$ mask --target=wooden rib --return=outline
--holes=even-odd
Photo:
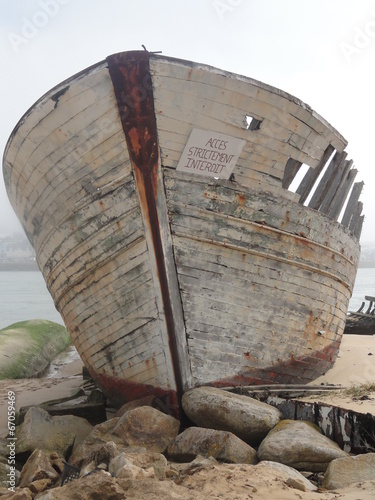
[[[324,213],[328,214],[331,207],[335,200],[335,197],[341,194],[343,185],[350,169],[354,161],[346,161],[341,162],[338,168],[334,177],[330,183],[330,185],[325,197],[322,201],[319,210]]]
[[[352,216],[356,212],[357,208],[357,204],[364,185],[364,181],[360,182],[354,183],[352,191],[346,208],[341,222],[345,227],[349,227]]]
[[[294,158],[289,158],[286,164],[284,172],[284,177],[282,181],[282,187],[287,190],[294,179],[300,168],[302,164],[302,162],[292,159]]]
[[[334,156],[327,168],[317,188],[308,205],[310,207],[318,211],[322,203],[330,188],[330,186],[340,166],[347,156],[347,152],[339,152],[337,151]]]
[[[355,169],[351,169],[348,173],[344,182],[340,189],[337,193],[333,200],[330,208],[327,213],[327,215],[336,220],[339,216],[344,205],[347,200],[348,195],[358,171]]]
[[[334,150],[333,145],[329,144],[323,154],[318,164],[314,169],[310,167],[300,184],[296,191],[296,193],[300,195],[300,203],[303,204],[306,200],[310,193],[314,185],[320,174],[324,168],[327,162],[331,156]]]
[[[358,232],[361,230],[359,228],[362,224],[362,220],[361,222],[360,218],[363,208],[363,203],[361,202],[357,202],[355,209],[350,220],[349,229],[354,233]]]

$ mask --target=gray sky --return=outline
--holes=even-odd
[[[356,181],[364,180],[365,186],[361,198],[364,204],[365,222],[361,242],[375,242],[374,226],[375,210],[374,128],[375,106],[375,1],[355,0],[75,0],[0,0],[0,48],[2,71],[0,81],[0,148],[2,152],[13,127],[28,108],[49,89],[70,76],[116,52],[141,49],[142,43],[151,51],[161,51],[165,55],[204,63],[254,78],[289,92],[308,104],[336,128],[349,142],[347,150],[359,172]],[[0,234],[21,229],[8,201],[1,175],[0,182]]]

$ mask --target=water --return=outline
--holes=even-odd
[[[56,310],[51,297],[47,289],[41,273],[37,271],[23,271],[13,272],[2,271],[0,274],[0,329],[17,322],[32,319],[44,319],[56,322],[60,324],[64,324],[60,315]],[[359,268],[352,297],[349,306],[349,310],[353,311],[358,310],[366,294],[367,295],[375,296],[375,268]]]
[[[364,300],[366,295],[375,296],[375,268],[359,268],[357,274],[353,292],[349,305],[349,310],[354,311],[358,310]],[[370,305],[369,304],[366,300],[366,305]]]
[[[40,272],[38,271],[0,271],[0,329],[20,321],[35,319],[43,319],[53,321],[60,324],[64,324],[60,315],[57,311]]]

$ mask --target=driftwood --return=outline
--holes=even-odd
[[[275,396],[287,399],[295,398],[315,394],[320,394],[326,392],[343,390],[346,387],[339,385],[315,385],[293,384],[274,384],[270,385],[251,385],[239,387],[227,387],[222,389],[239,394],[250,396],[262,400],[267,397]]]

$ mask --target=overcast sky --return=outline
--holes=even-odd
[[[22,115],[41,95],[66,78],[116,52],[139,49],[144,45],[151,51],[162,51],[164,55],[205,63],[254,78],[289,92],[308,104],[336,128],[349,142],[347,150],[359,173],[355,181],[362,180],[366,183],[361,198],[366,216],[361,242],[375,242],[374,224],[375,214],[374,124],[375,110],[375,1],[355,0],[95,0],[0,0],[0,45],[2,70],[0,81],[0,148],[2,153],[10,133]],[[21,229],[9,203],[1,175],[0,182],[0,234]]]

